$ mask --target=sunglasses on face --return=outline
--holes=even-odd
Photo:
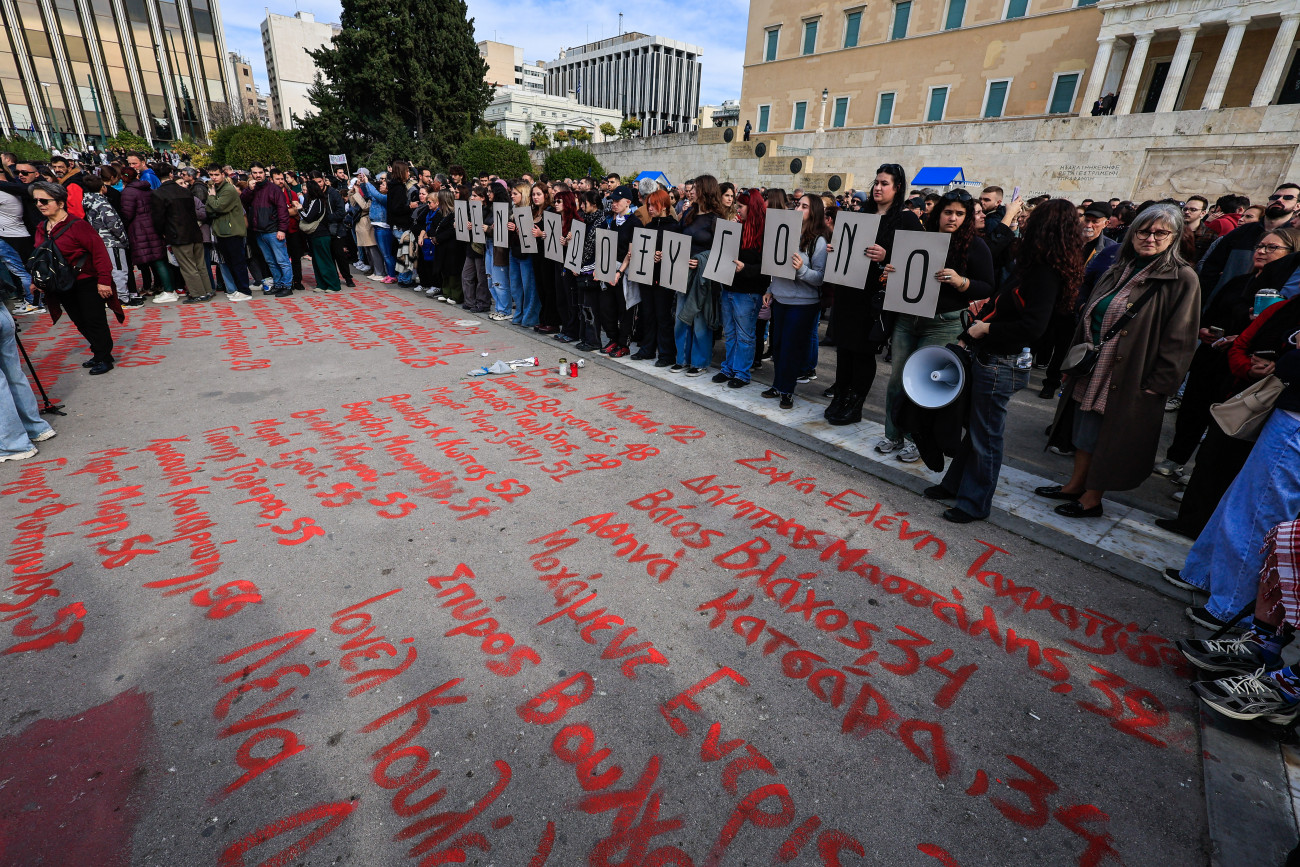
[[[37,206],[41,206],[45,205],[52,204],[55,200],[48,198],[34,198],[34,201]]]
[[[1296,199],[1295,195],[1276,194],[1276,193],[1269,196],[1269,201],[1278,201],[1276,200],[1292,201]]]
[[[17,170],[17,174],[21,176],[35,175],[40,173],[34,170]]]

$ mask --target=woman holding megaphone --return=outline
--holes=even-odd
[[[1046,330],[1054,310],[1071,311],[1084,273],[1081,229],[1074,204],[1058,198],[1035,208],[1024,227],[1016,270],[996,296],[979,306],[977,317],[962,334],[959,341],[971,351],[970,408],[966,434],[941,483],[926,489],[923,494],[929,499],[956,499],[956,504],[944,512],[942,517],[957,524],[986,518],[990,512],[1002,461],[1006,412],[1011,396],[1028,385],[1031,359],[1019,360],[1024,348],[1034,345]]]

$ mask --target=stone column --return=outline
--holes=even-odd
[[[1145,64],[1150,44],[1154,35],[1153,31],[1134,33],[1135,41],[1122,82],[1121,88],[1114,113],[1118,115],[1125,115],[1131,112]]]
[[[1166,77],[1161,91],[1156,110],[1158,112],[1167,112],[1175,110],[1178,97],[1196,36],[1200,28],[1199,23],[1179,26],[1180,36]]]
[[[1228,23],[1228,30],[1221,47],[1219,56],[1206,91],[1201,108],[1208,110],[1215,110],[1221,107],[1225,91],[1246,29],[1251,19],[1232,19]]]
[[[1098,36],[1098,49],[1083,96],[1081,107],[1081,116],[1090,116],[1093,105],[1101,95],[1101,92],[1113,52],[1116,38],[1112,35]]]
[[[1281,15],[1281,23],[1251,102],[1252,107],[1266,106],[1271,103],[1285,69],[1300,23],[1300,12],[1289,12]]]

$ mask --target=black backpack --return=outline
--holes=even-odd
[[[55,244],[56,238],[64,232],[76,218],[69,216],[61,227],[48,234],[46,239],[33,253],[27,264],[28,271],[31,275],[33,287],[41,292],[56,296],[66,293],[71,290],[75,282],[80,276],[81,267],[84,262],[84,256],[80,257],[76,266],[72,265]]]

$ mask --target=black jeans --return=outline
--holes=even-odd
[[[647,355],[655,355],[660,359],[672,362],[676,360],[676,350],[674,330],[676,322],[675,305],[678,293],[667,287],[655,285],[641,285],[642,300],[639,305],[643,328],[642,340],[639,347],[639,353]]]
[[[107,321],[105,301],[99,294],[96,282],[92,280],[80,280],[75,283],[70,291],[59,296],[57,300],[79,331],[88,342],[95,361],[112,361],[113,340]]]
[[[868,344],[868,351],[858,351],[837,347],[835,378],[836,393],[851,391],[865,397],[869,392],[877,372],[877,362],[876,358],[877,348],[874,344]]]
[[[941,484],[943,488],[957,498],[956,507],[977,518],[987,518],[990,512],[1003,458],[1005,425],[1008,403],[1015,392],[1027,386],[1030,372],[1015,367],[1015,356],[996,356],[982,361],[976,358],[971,363],[970,410],[968,425],[957,455],[949,466]]]
[[[216,236],[215,240],[216,246],[230,273],[235,286],[226,288],[227,292],[235,291],[247,293],[250,284],[248,276],[247,261],[245,250],[246,239],[242,236],[224,237]]]
[[[561,332],[567,336],[576,339],[581,337],[580,322],[581,293],[575,286],[576,277],[568,270],[561,267],[556,286],[556,304]],[[478,272],[482,273],[482,266],[478,265]]]
[[[1191,458],[1211,422],[1210,410],[1213,403],[1226,399],[1231,394],[1232,376],[1226,358],[1226,351],[1216,350],[1202,343],[1194,354],[1182,400],[1176,419],[1174,438],[1166,452],[1166,458],[1180,465],[1186,464]]]
[[[611,287],[600,283],[599,309],[598,313],[600,326],[610,341],[621,347],[626,347],[630,340],[634,313],[626,308],[622,285],[621,282]]]
[[[1232,438],[1223,432],[1215,422],[1211,421],[1204,441],[1201,445],[1196,466],[1185,490],[1177,520],[1182,529],[1192,536],[1198,536],[1209,521],[1220,501],[1244,466],[1254,446],[1254,442]]]
[[[352,279],[350,264],[355,254],[355,249],[349,249],[346,233],[341,234],[331,236],[331,250],[333,258],[342,280],[346,282]]]
[[[302,231],[286,233],[286,241],[292,272],[292,281],[295,286],[302,284],[302,257],[308,254],[308,238]]]

